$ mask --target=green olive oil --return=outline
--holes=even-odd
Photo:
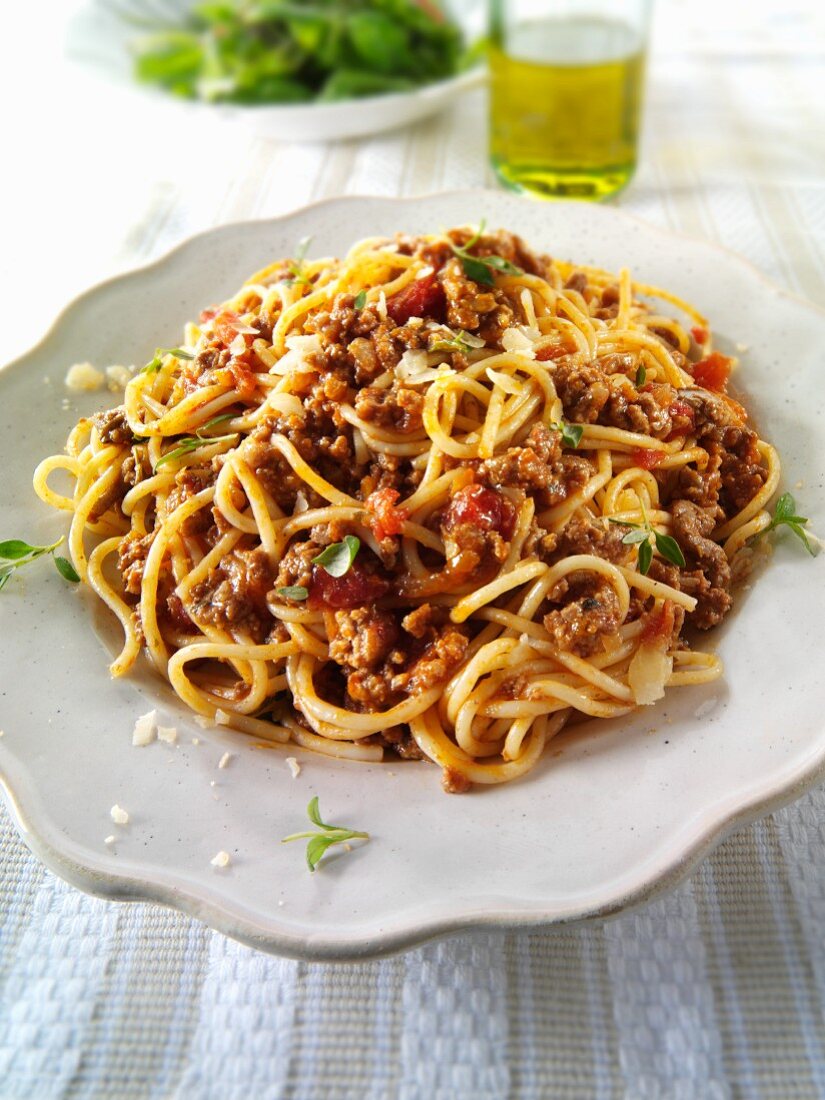
[[[632,28],[622,22],[585,17],[526,21],[508,30],[505,43],[493,41],[490,52],[491,92],[491,156],[495,171],[506,186],[545,197],[599,199],[611,196],[628,184],[635,168],[644,71],[644,50]]]

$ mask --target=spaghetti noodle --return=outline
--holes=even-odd
[[[725,392],[732,361],[713,351],[705,317],[672,295],[605,271],[535,256],[516,235],[461,229],[443,235],[362,240],[344,258],[277,262],[253,276],[233,298],[186,326],[184,346],[161,353],[128,383],[124,406],[78,422],[63,454],[41,462],[33,482],[43,501],[73,514],[68,544],[78,572],[120,620],[126,641],[111,673],[125,675],[143,649],[191,710],[272,742],[293,742],[334,756],[375,761],[389,752],[437,761],[448,791],[513,779],[526,773],[572,715],[612,718],[657,701],[670,686],[710,682],[722,673],[718,657],[689,648],[682,629],[714,627],[731,607],[730,587],[750,566],[749,538],[764,529],[780,473],[777,453],[748,427],[745,410]],[[72,475],[74,492],[64,496],[48,481],[56,469]],[[687,323],[659,313],[656,299],[683,315]]]

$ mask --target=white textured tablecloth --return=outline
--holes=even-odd
[[[3,1098],[151,1098],[341,1100],[571,1097],[688,1098],[825,1097],[825,792],[820,790],[725,842],[683,886],[635,915],[558,934],[483,934],[441,942],[382,962],[336,967],[282,961],[237,945],[191,919],[150,905],[113,905],[82,895],[44,871],[19,840],[5,810],[0,810],[0,1089]],[[67,3],[4,5],[3,131],[0,355],[4,360],[26,349],[68,297],[99,278],[159,255],[187,234],[223,221],[277,214],[308,201],[342,193],[406,194],[487,183],[482,93],[470,95],[440,119],[356,145],[288,147],[223,128],[209,135],[186,133],[136,96],[103,86],[59,60]],[[648,220],[733,247],[781,284],[821,303],[825,300],[825,25],[815,0],[775,4],[661,0],[657,15],[641,170],[620,204]]]

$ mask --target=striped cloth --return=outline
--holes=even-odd
[[[0,1095],[4,1098],[179,1098],[183,1100],[345,1100],[575,1097],[680,1098],[825,1098],[825,792],[819,790],[723,843],[689,880],[669,896],[609,923],[551,934],[491,933],[453,938],[383,961],[347,966],[313,965],[271,958],[226,939],[195,921],[154,906],[110,904],[82,895],[49,874],[29,855],[3,810],[0,821]],[[40,62],[62,94],[27,92],[26,111],[8,121],[4,148],[27,150],[5,168],[0,229],[13,263],[2,265],[0,301],[15,303],[0,331],[4,359],[23,349],[68,296],[99,277],[157,256],[188,233],[219,222],[281,213],[304,202],[342,193],[405,194],[486,183],[482,94],[471,95],[440,119],[356,145],[289,147],[227,129],[184,135],[167,125],[162,111],[61,67],[58,53],[65,3],[37,4]],[[825,123],[822,107],[825,28],[817,3],[727,5],[706,0],[662,0],[658,9],[642,168],[620,204],[653,222],[728,245],[791,290],[825,301]],[[4,68],[5,96],[19,99],[32,54],[21,48]],[[8,40],[28,29],[32,5],[15,12]]]

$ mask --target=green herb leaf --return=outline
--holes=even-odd
[[[486,263],[481,260],[471,256],[465,255],[458,253],[459,257],[461,261],[463,270],[466,276],[477,283],[488,286],[494,286],[494,281],[492,271]]]
[[[70,583],[79,583],[81,578],[69,560],[61,556],[54,555],[53,559],[56,567],[61,576]]]
[[[27,556],[38,552],[42,553],[48,551],[51,547],[37,546],[29,544],[22,540],[16,539],[0,542],[0,558],[8,560],[17,560]]]
[[[630,531],[622,538],[622,543],[626,545],[631,545],[643,542],[649,538],[650,532],[643,528],[637,528]]]
[[[645,384],[646,380],[646,369],[644,363],[640,363],[636,371],[635,382],[636,387],[639,388]]]
[[[472,256],[469,251],[480,239],[486,226],[486,222],[483,218],[476,231],[463,247],[451,243],[452,252],[461,260],[463,270],[466,276],[474,281],[483,285],[494,286],[493,269],[510,274],[522,274],[521,269],[504,258],[495,254],[483,257]]]
[[[311,822],[321,830],[320,832],[299,832],[283,838],[282,843],[303,839],[307,839],[306,860],[310,871],[314,872],[318,864],[328,849],[335,844],[344,843],[352,839],[369,839],[369,834],[362,831],[352,830],[346,827],[336,826],[324,823],[320,815],[318,796],[314,796],[307,808],[307,814]]]
[[[194,360],[194,355],[184,349],[178,348],[173,348],[169,349],[157,348],[153,359],[143,367],[141,373],[156,373],[160,370],[163,363],[163,359],[168,355],[172,355],[179,359],[190,360]]]
[[[303,601],[307,599],[309,594],[308,589],[304,586],[285,586],[277,588],[277,593],[283,597],[289,599],[296,601]]]
[[[199,435],[182,438],[176,447],[162,455],[155,465],[155,472],[167,462],[175,460],[200,448],[209,445],[226,442],[237,438],[238,432],[220,436],[203,437]]]
[[[671,536],[654,532],[654,537],[656,548],[661,556],[665,558],[673,564],[681,568],[685,566],[686,562],[681,548],[676,540]]]
[[[638,554],[638,566],[639,572],[643,575],[647,575],[652,561],[653,551],[650,541],[646,538],[644,542],[640,543]]]
[[[311,286],[311,281],[304,272],[304,263],[308,249],[312,240],[312,236],[307,236],[300,240],[296,249],[295,259],[289,261],[288,266],[292,278],[286,281],[287,285],[301,284],[308,287]]]
[[[482,258],[481,262],[488,266],[504,273],[518,275],[522,274],[522,269],[499,255],[491,255],[486,257]]]
[[[772,521],[765,531],[774,530],[781,526],[787,526],[802,543],[809,554],[814,557],[819,553],[819,547],[811,543],[804,529],[809,522],[808,518],[796,515],[796,503],[791,493],[787,492],[780,496],[775,505]]]
[[[28,565],[45,555],[51,554],[54,558],[56,567],[62,576],[73,583],[79,582],[80,578],[71,564],[67,559],[60,557],[54,557],[54,551],[66,540],[62,537],[54,543],[47,545],[34,545],[18,539],[6,540],[0,543],[0,560],[4,560],[7,564],[0,565],[0,592],[5,587],[14,570]]]
[[[479,337],[474,336],[463,330],[454,333],[446,329],[447,335],[432,334],[428,341],[428,351],[453,351],[463,354],[467,354],[473,350],[485,346],[485,342]]]
[[[355,309],[360,311],[364,308],[367,298],[367,292],[363,288],[356,296],[353,304]]]
[[[315,796],[311,800],[307,808],[307,814],[311,822],[323,829],[336,828],[333,826],[327,826],[322,820],[320,816],[319,803],[319,797]]]
[[[347,535],[342,542],[330,544],[318,555],[312,559],[312,563],[321,565],[330,576],[337,577],[343,577],[350,569],[360,548],[360,540],[357,536]]]
[[[555,430],[560,432],[563,444],[576,449],[584,433],[584,426],[577,424],[572,424],[565,421],[552,423],[551,427]]]
[[[608,522],[617,525],[624,526],[630,528],[641,529],[642,525],[631,522],[626,520],[613,517],[608,517]]]

